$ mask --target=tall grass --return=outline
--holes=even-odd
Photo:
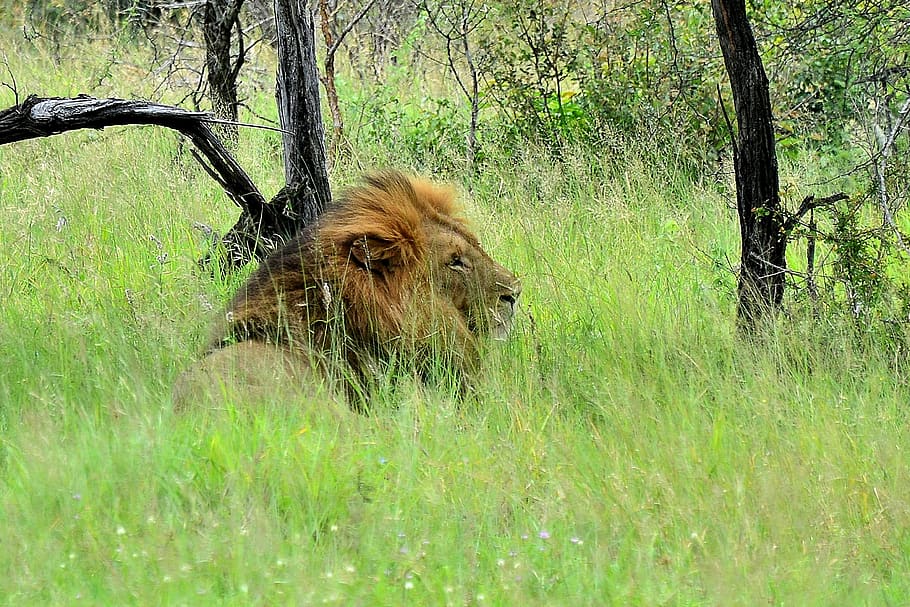
[[[226,393],[223,406],[174,414],[169,393],[177,374],[196,357],[208,325],[240,279],[212,280],[194,266],[208,246],[193,221],[228,228],[236,211],[169,133],[148,127],[66,135],[0,147],[0,573],[0,601],[10,604],[159,604],[896,605],[910,603],[910,490],[907,383],[888,350],[856,338],[833,321],[826,327],[783,320],[754,344],[737,341],[733,325],[732,278],[711,260],[738,249],[735,221],[719,189],[702,185],[655,151],[616,140],[609,155],[571,149],[560,161],[541,151],[492,146],[477,177],[460,177],[485,248],[524,279],[523,309],[514,339],[491,353],[476,397],[462,403],[404,380],[377,397],[368,416],[305,402],[248,402]],[[7,58],[23,92],[69,95],[91,86],[95,56],[79,53],[66,70],[6,32],[22,52]],[[274,192],[282,175],[274,135],[243,130],[237,156],[265,191]],[[355,155],[335,168],[335,184],[348,183],[362,166],[407,164],[425,170],[435,159],[415,159],[391,142],[357,141]],[[140,90],[143,85],[123,73],[109,81]],[[14,103],[9,91],[2,91],[0,106]]]

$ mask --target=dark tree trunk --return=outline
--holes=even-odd
[[[711,0],[716,28],[731,84],[738,130],[734,145],[734,164],[737,192],[737,205],[741,231],[741,266],[738,288],[738,318],[742,328],[748,329],[754,326],[756,320],[780,308],[785,285],[786,265],[785,255],[787,240],[784,215],[779,196],[779,183],[768,81],[746,13],[744,0]]]
[[[203,18],[203,30],[206,49],[206,65],[209,93],[213,107],[213,112],[217,118],[233,122],[237,121],[238,109],[237,79],[245,58],[245,53],[242,30],[238,16],[244,0],[206,0]],[[237,143],[237,125],[224,124],[218,126],[217,130],[226,140]],[[235,29],[238,47],[236,58],[232,61],[231,51],[233,35]]]
[[[325,133],[320,109],[319,86],[315,48],[315,27],[311,8],[305,0],[275,0],[275,14],[278,37],[279,61],[277,89],[277,98],[280,123],[283,130],[283,140],[286,187],[283,191],[301,227],[315,220],[331,200],[325,145]]]
[[[84,128],[101,129],[109,126],[135,124],[152,124],[177,130],[192,140],[198,151],[193,154],[206,170],[225,190],[227,194],[242,210],[239,220],[221,239],[227,253],[226,263],[227,269],[239,267],[255,257],[263,258],[281,242],[294,236],[301,227],[289,206],[285,189],[268,203],[245,172],[206,124],[207,114],[149,102],[117,99],[98,99],[86,96],[69,99],[29,97],[17,106],[0,111],[0,145]],[[212,260],[208,258],[202,261],[207,264]]]

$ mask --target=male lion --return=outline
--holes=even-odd
[[[330,388],[341,383],[352,406],[360,409],[374,379],[393,363],[414,368],[424,379],[439,370],[450,371],[464,390],[478,363],[480,340],[487,337],[502,339],[508,334],[521,286],[516,277],[486,254],[458,211],[451,190],[390,170],[365,177],[363,184],[344,193],[312,227],[265,259],[232,300],[202,362],[178,381],[175,400],[186,402],[199,382],[211,386],[224,382],[251,384],[266,393],[282,382],[300,387],[326,380]]]

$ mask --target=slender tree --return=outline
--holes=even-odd
[[[471,107],[469,128],[466,138],[466,163],[468,170],[474,170],[478,146],[477,133],[481,97],[480,88],[480,76],[475,57],[475,51],[470,37],[486,20],[488,10],[485,4],[470,0],[458,3],[438,2],[431,0],[422,0],[418,6],[426,16],[428,25],[445,42],[446,58],[445,62]],[[459,66],[464,63],[464,70]]]
[[[333,132],[329,148],[329,160],[334,162],[340,152],[349,151],[350,147],[344,131],[344,123],[336,87],[335,57],[345,38],[364,17],[377,0],[366,0],[360,10],[339,30],[333,27],[338,9],[337,5],[332,9],[329,4],[329,0],[319,0],[320,22],[326,48],[323,65],[324,69],[321,79],[324,86],[329,107],[333,120]]]
[[[738,287],[738,317],[741,327],[747,330],[753,327],[758,319],[778,310],[782,303],[786,273],[785,253],[787,244],[786,221],[779,194],[779,180],[768,81],[748,19],[744,0],[711,0],[717,32],[732,90],[737,126],[733,148],[738,212],[741,235],[741,263]]]

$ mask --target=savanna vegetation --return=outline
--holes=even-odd
[[[376,3],[339,48],[334,69],[346,143],[333,148],[332,189],[354,183],[365,169],[395,167],[457,183],[485,249],[523,279],[522,309],[510,340],[492,345],[474,394],[461,400],[450,390],[391,376],[362,415],[314,398],[285,403],[226,390],[221,406],[173,411],[171,389],[179,373],[198,358],[213,320],[253,267],[223,276],[197,266],[238,212],[175,133],[154,127],[120,127],[0,146],[0,603],[13,605],[127,604],[584,605],[898,605],[910,603],[910,391],[906,358],[910,301],[907,278],[908,9],[900,3],[751,3],[749,12],[770,80],[783,204],[794,214],[783,308],[750,335],[738,334],[735,316],[739,241],[727,114],[732,110],[709,5],[647,2],[627,6],[519,0],[490,6]],[[0,1],[0,109],[29,95],[143,98],[210,109],[197,71],[204,62],[201,30],[189,22],[195,3],[149,12],[150,2]],[[273,47],[249,43],[266,29],[253,1],[244,15],[249,50],[239,81],[241,122],[275,124]],[[267,196],[284,186],[280,134],[240,127],[233,152]],[[363,7],[332,4],[338,33]],[[799,215],[804,200],[841,193],[847,198]]]

